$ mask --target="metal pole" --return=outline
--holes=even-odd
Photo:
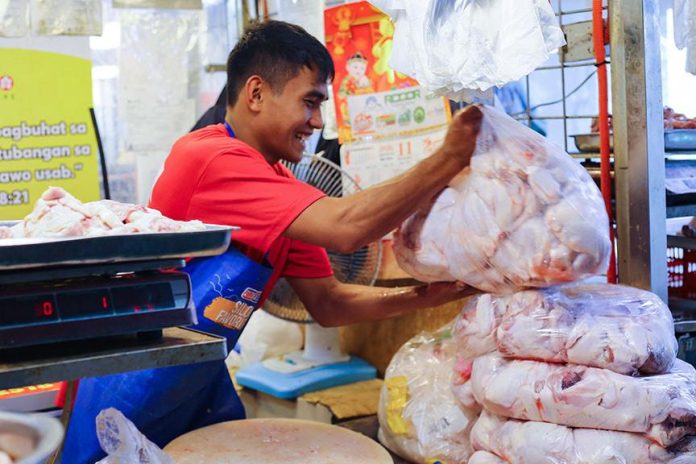
[[[615,168],[619,282],[650,290],[667,302],[666,238],[665,175],[660,55],[658,30],[659,8],[655,0],[610,0],[611,68]]]

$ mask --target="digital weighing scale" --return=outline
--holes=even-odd
[[[196,324],[196,314],[192,299],[190,281],[187,273],[172,270],[184,266],[183,257],[212,256],[226,251],[231,239],[232,227],[207,226],[206,230],[193,232],[159,233],[48,239],[21,239],[0,241],[0,349],[126,334],[158,336],[164,328]]]

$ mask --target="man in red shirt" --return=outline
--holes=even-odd
[[[451,178],[467,166],[474,149],[481,115],[475,106],[455,116],[443,146],[429,158],[395,179],[344,198],[328,197],[318,190],[295,179],[279,160],[299,161],[305,149],[305,140],[323,125],[320,109],[328,94],[327,86],[334,73],[331,57],[323,45],[299,27],[271,20],[248,31],[229,56],[226,126],[218,124],[188,134],[176,142],[153,189],[150,205],[169,217],[182,220],[199,219],[206,223],[235,225],[242,228],[233,237],[235,244],[249,256],[258,260],[267,254],[274,271],[265,294],[280,276],[286,277],[315,320],[326,327],[392,317],[415,309],[438,305],[465,295],[471,290],[455,283],[441,283],[405,288],[379,288],[342,284],[333,277],[324,248],[349,253],[372,241],[379,240],[447,185]]]
[[[439,305],[471,293],[471,289],[458,283],[438,283],[398,288],[380,288],[340,283],[333,275],[325,248],[348,253],[384,236],[445,187],[471,160],[482,115],[478,107],[470,107],[453,118],[443,146],[427,159],[395,179],[347,197],[333,198],[294,178],[279,160],[300,161],[308,137],[323,125],[320,109],[328,94],[327,85],[334,75],[332,59],[324,46],[300,27],[273,20],[248,29],[228,58],[227,109],[225,124],[209,126],[185,135],[176,142],[152,191],[151,206],[170,218],[240,226],[233,236],[234,246],[252,261],[268,260],[273,271],[260,299],[261,303],[280,276],[287,279],[317,323],[328,327],[391,317],[421,308]],[[81,381],[73,418],[65,440],[64,463],[94,462],[101,454],[95,440],[94,417],[102,408],[117,407],[149,438],[161,446],[188,430],[224,420],[243,417],[243,409],[236,398],[223,362],[217,362],[129,373]]]

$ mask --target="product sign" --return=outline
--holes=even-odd
[[[363,189],[386,181],[400,174],[432,154],[442,145],[446,134],[446,126],[441,126],[429,132],[408,137],[379,140],[365,141],[343,145],[341,149],[341,166],[358,184]]]
[[[353,95],[347,97],[350,125],[353,139],[399,137],[407,136],[425,132],[446,125],[450,118],[450,111],[448,106],[443,103],[443,98],[432,95],[425,95],[421,87],[411,87],[366,95]]]
[[[399,99],[408,97],[402,90],[418,89],[418,81],[395,71],[388,65],[393,43],[394,26],[389,17],[367,2],[361,1],[326,9],[324,15],[326,45],[333,59],[335,67],[335,76],[332,89],[335,102],[339,142],[346,143],[360,139],[388,128],[387,136],[404,133],[396,128],[403,128],[407,118],[414,118],[413,111],[421,105],[413,105],[408,116],[399,103]],[[449,113],[449,106],[445,99],[437,98],[431,104],[437,103],[443,109],[442,113]],[[427,115],[427,108],[417,109],[415,117],[423,124]],[[403,124],[399,126],[399,116]],[[445,116],[443,123],[448,122]]]
[[[50,186],[62,187],[83,202],[98,200],[100,195],[99,158],[96,136],[90,113],[92,103],[91,62],[82,58],[44,51],[0,48],[0,220],[20,219],[30,212],[39,196]]]

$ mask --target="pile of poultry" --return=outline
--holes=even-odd
[[[604,272],[609,251],[607,221],[598,192],[585,173],[570,167],[573,159],[520,124],[514,131],[502,115],[485,107],[482,134],[470,167],[424,211],[403,223],[395,249],[403,268],[422,280],[462,280],[486,292],[469,299],[457,319],[434,334],[419,334],[400,349],[388,367],[380,400],[380,439],[384,445],[414,463],[518,464],[577,463],[683,464],[696,462],[696,369],[678,358],[672,313],[654,293],[625,286],[583,282],[585,277]],[[525,240],[514,238],[529,227]]]
[[[50,187],[38,199],[32,212],[21,221],[10,227],[0,225],[0,239],[68,237],[163,232],[180,232],[205,230],[204,224],[199,221],[177,221],[163,216],[159,211],[139,205],[118,202],[110,200],[103,200],[86,203],[82,203],[63,189],[58,187]]]

